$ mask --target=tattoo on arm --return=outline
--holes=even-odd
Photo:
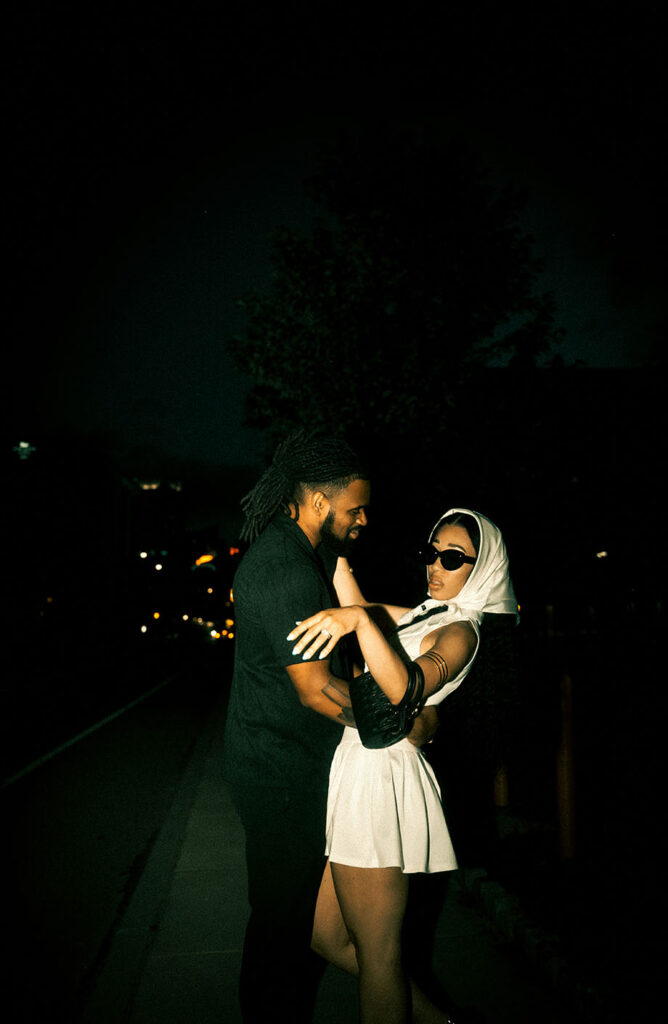
[[[341,712],[338,717],[344,724],[354,726],[355,722],[349,695],[335,684],[334,680],[330,677],[326,685],[322,688],[322,692],[328,699],[341,708]]]
[[[430,650],[420,657],[431,660],[437,667],[439,673],[438,686],[442,685],[447,679],[449,673],[447,663],[442,655],[434,650]]]

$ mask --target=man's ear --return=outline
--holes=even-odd
[[[310,504],[316,514],[320,517],[327,514],[329,510],[329,500],[323,491],[313,491],[310,497]]]

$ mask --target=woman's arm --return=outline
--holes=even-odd
[[[366,600],[361,591],[352,569],[346,558],[339,557],[333,580],[338,599],[342,607],[356,605],[366,608],[383,631],[388,631],[388,627],[392,628],[409,609],[405,607],[383,604],[372,603]]]
[[[408,679],[406,667],[387,642],[381,631],[369,614],[367,609],[357,604],[336,609],[330,609],[320,612],[297,624],[286,639],[296,641],[292,654],[301,654],[304,661],[310,660],[319,650],[319,659],[327,658],[340,638],[350,633],[356,633],[362,653],[374,677],[392,703],[399,703],[405,692]]]
[[[404,662],[389,644],[365,607],[353,606],[322,611],[297,625],[287,638],[297,640],[293,653],[302,655],[303,660],[308,660],[318,652],[320,659],[328,657],[339,639],[348,633],[355,632],[362,652],[371,674],[393,704],[398,704],[404,695],[408,680],[408,673]],[[433,646],[416,660],[423,671],[425,682],[424,697],[429,696],[458,675],[471,658],[475,650],[477,639],[473,628],[465,622],[455,622],[435,631]]]
[[[341,606],[348,606],[352,605],[367,606],[368,604],[361,591],[352,568],[349,564],[347,559],[339,556],[333,578],[335,590]]]

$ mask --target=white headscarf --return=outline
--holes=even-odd
[[[509,573],[509,564],[505,544],[500,531],[491,520],[481,514],[465,508],[452,508],[441,516],[431,532],[430,538],[444,519],[456,513],[469,515],[477,521],[480,532],[479,550],[472,571],[462,589],[455,597],[447,602],[449,612],[456,611],[464,618],[470,618],[480,623],[484,613],[514,613],[519,621],[517,601]],[[428,603],[438,604],[433,598],[428,598]]]

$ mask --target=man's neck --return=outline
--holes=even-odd
[[[301,508],[296,512],[291,511],[291,517],[306,536],[314,551],[318,547],[321,541],[320,523],[315,524],[309,521],[308,515]]]

